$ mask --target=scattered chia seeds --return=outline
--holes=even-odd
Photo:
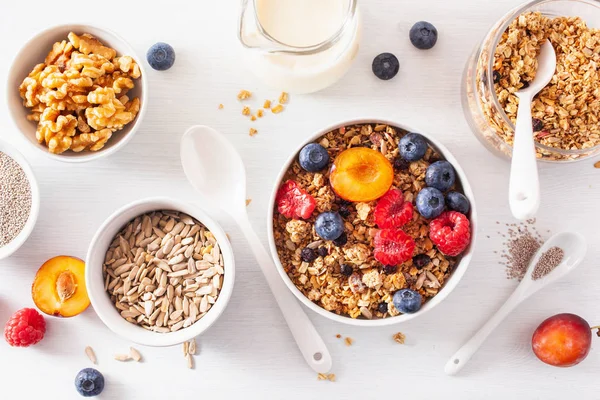
[[[505,224],[508,227],[507,236],[499,232],[502,236],[507,237],[500,257],[505,261],[500,263],[506,267],[506,275],[508,279],[513,279],[522,280],[533,257],[542,245],[543,241],[541,236],[535,227],[535,219],[531,219],[521,223]]]
[[[562,248],[556,247],[552,247],[543,253],[540,258],[536,264],[532,273],[532,279],[537,280],[544,277],[558,266],[562,261],[564,256],[564,252]]]
[[[31,210],[31,190],[29,182],[25,173],[18,163],[6,154],[0,152],[0,247],[7,245],[21,232],[27,221]]]

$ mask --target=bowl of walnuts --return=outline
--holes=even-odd
[[[13,121],[28,143],[51,158],[67,162],[86,162],[114,153],[131,139],[137,130],[146,111],[146,80],[144,68],[132,48],[121,38],[110,31],[87,25],[60,25],[41,32],[28,41],[16,56],[9,72],[7,87],[7,102]]]

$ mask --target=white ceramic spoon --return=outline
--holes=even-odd
[[[282,280],[271,257],[256,234],[248,218],[246,207],[246,174],[242,159],[228,140],[216,130],[206,126],[193,126],[182,136],[180,152],[183,169],[189,181],[206,201],[228,213],[235,220],[248,241],[261,269],[306,362],[318,373],[326,373],[331,369],[332,361],[330,354],[318,332],[290,291]]]
[[[541,247],[534,256],[521,283],[498,311],[480,329],[477,333],[454,354],[445,366],[445,372],[449,375],[454,375],[460,371],[488,337],[515,307],[545,286],[559,279],[577,267],[583,259],[588,249],[584,238],[580,233],[564,232],[553,236],[545,243]],[[532,280],[532,271],[543,253],[553,246],[563,249],[564,255],[562,262],[553,270],[545,276],[537,280]]]
[[[533,97],[549,83],[556,70],[556,56],[555,51],[550,41],[546,41],[542,46],[538,59],[538,68],[534,79],[529,86],[516,92],[519,102],[513,147],[509,189],[509,201],[511,212],[515,218],[522,220],[534,217],[540,205],[540,193],[536,154],[533,133],[531,108]]]

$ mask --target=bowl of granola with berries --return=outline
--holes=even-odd
[[[435,307],[454,289],[466,270],[471,259],[476,233],[476,215],[473,194],[464,172],[450,152],[433,137],[388,121],[363,119],[334,125],[315,134],[292,155],[281,171],[272,195],[268,221],[269,244],[280,274],[291,291],[308,307],[327,318],[347,324],[368,326],[387,325],[408,320]]]
[[[121,38],[112,32],[88,25],[60,25],[46,30],[36,35],[25,44],[15,58],[9,72],[7,87],[7,102],[13,121],[24,137],[34,148],[55,159],[67,162],[82,162],[89,161],[114,153],[131,139],[138,128],[146,110],[146,78],[143,66],[131,47]]]

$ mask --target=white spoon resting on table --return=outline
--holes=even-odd
[[[519,104],[515,128],[509,188],[509,202],[511,211],[514,217],[520,220],[524,220],[534,217],[540,205],[540,193],[536,153],[533,134],[531,106],[534,96],[542,90],[550,81],[556,70],[556,56],[555,51],[550,41],[546,41],[541,47],[541,51],[537,59],[538,63],[538,68],[534,79],[527,88],[522,89],[515,93],[519,100]]]
[[[541,289],[564,276],[578,266],[586,255],[587,247],[584,237],[580,233],[564,232],[553,236],[536,252],[529,265],[524,277],[516,289],[503,305],[480,329],[475,335],[454,354],[445,366],[445,372],[449,375],[454,375],[462,369],[487,338],[515,307]],[[542,254],[552,247],[560,247],[565,253],[559,265],[546,275],[536,280],[532,278],[533,271]]]
[[[200,193],[206,201],[228,213],[235,220],[248,241],[261,269],[298,346],[307,363],[318,373],[326,373],[331,369],[332,360],[323,340],[297,301],[282,280],[271,257],[254,231],[246,212],[246,174],[242,159],[228,140],[216,130],[206,126],[193,126],[182,136],[180,152],[183,169],[189,181]]]

